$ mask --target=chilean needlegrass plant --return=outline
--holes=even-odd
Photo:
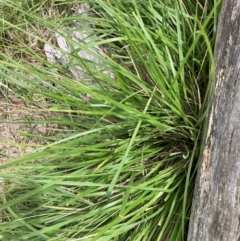
[[[29,138],[37,138],[42,144],[36,151],[18,159],[10,160],[1,166],[1,179],[4,190],[1,194],[1,221],[0,230],[2,240],[63,240],[88,240],[94,241],[121,240],[172,241],[185,240],[189,218],[198,158],[201,150],[202,125],[209,101],[211,97],[214,70],[213,52],[220,1],[189,1],[185,0],[151,1],[126,1],[104,0],[88,1],[94,10],[92,17],[70,16],[67,11],[57,16],[42,17],[45,5],[48,1],[30,1],[24,7],[16,1],[0,1],[1,6],[14,12],[18,22],[10,21],[7,10],[1,16],[1,49],[0,64],[2,85],[9,88],[4,90],[6,97],[12,93],[23,99],[29,111],[50,113],[51,118],[40,121],[20,120],[9,124],[31,123],[36,125],[44,123],[57,123],[59,127],[52,136],[40,136],[30,133],[22,133]],[[109,57],[101,58],[104,69],[113,69],[116,79],[112,79],[100,72],[94,70],[93,63],[81,60],[74,53],[70,56],[84,67],[97,84],[89,86],[86,81],[80,82],[73,79],[64,66],[55,66],[47,62],[41,50],[45,41],[43,32],[53,33],[74,21],[90,21],[95,25],[95,34],[92,41],[84,46],[78,45],[87,51],[90,47],[102,44],[108,47]],[[38,50],[31,48],[29,42],[24,44],[24,40],[10,34],[18,32],[17,36],[37,36]],[[51,11],[68,9],[73,2],[63,3],[55,1],[60,6],[51,6]],[[14,48],[20,43],[19,56],[12,57],[11,52],[12,41],[8,42],[9,36],[14,39]],[[29,56],[37,61],[29,64],[23,56]],[[84,94],[92,95],[91,101],[84,101]],[[31,34],[27,30],[29,26],[33,27]],[[67,127],[63,132],[60,127]]]

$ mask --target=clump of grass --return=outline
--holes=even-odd
[[[5,84],[22,93],[22,97],[31,105],[31,111],[53,113],[53,118],[44,120],[43,123],[56,123],[62,126],[67,126],[68,130],[49,137],[37,136],[38,140],[44,140],[46,144],[34,152],[19,159],[13,160],[1,166],[4,185],[1,208],[2,214],[1,234],[5,240],[139,240],[184,240],[187,230],[197,164],[200,148],[202,124],[211,93],[213,70],[213,49],[216,32],[216,21],[220,2],[210,1],[191,2],[187,1],[107,1],[99,0],[88,2],[95,11],[94,16],[87,19],[81,16],[69,17],[64,16],[57,19],[47,20],[34,12],[16,8],[12,2],[12,8],[28,18],[28,23],[32,25],[37,22],[40,29],[46,29],[50,32],[59,31],[59,27],[75,21],[93,21],[96,33],[93,37],[93,41],[84,46],[78,45],[86,51],[92,46],[103,44],[109,47],[109,57],[101,59],[102,67],[113,70],[117,79],[113,79],[93,69],[93,63],[81,60],[73,53],[71,57],[86,69],[98,84],[93,87],[72,79],[65,67],[51,65],[37,52],[26,49],[26,53],[37,59],[43,65],[39,68],[20,59],[8,58],[7,53],[2,52],[1,72]],[[33,99],[37,96],[45,101],[41,109]],[[92,100],[84,102],[84,94],[92,95]],[[26,33],[25,29],[13,24],[20,31]],[[38,36],[39,41],[44,42],[43,36]],[[37,125],[41,122],[29,120]],[[29,138],[32,134],[25,133]]]

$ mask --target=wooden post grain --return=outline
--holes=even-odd
[[[217,38],[215,48],[215,70],[216,82],[214,94],[207,118],[207,130],[204,142],[203,152],[200,161],[199,171],[197,176],[191,216],[188,234],[188,241],[240,241],[240,0],[224,0],[219,18]]]

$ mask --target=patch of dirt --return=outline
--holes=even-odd
[[[22,100],[18,99],[15,99],[10,101],[0,101],[0,160],[0,164],[2,164],[8,160],[18,158],[26,154],[34,151],[46,143],[43,141],[36,138],[25,135],[23,134],[29,133],[42,136],[51,136],[59,129],[57,124],[34,124],[30,122],[34,121],[38,121],[46,119],[47,113],[37,111],[36,107],[28,108]],[[26,123],[13,123],[15,122],[19,122],[21,121]]]

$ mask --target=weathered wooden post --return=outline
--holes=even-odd
[[[221,12],[219,17],[218,30],[215,51],[216,84],[213,99],[209,110],[208,119],[208,126],[202,155],[200,159],[200,165],[197,178],[188,235],[188,241],[240,241],[240,0],[223,0]]]

